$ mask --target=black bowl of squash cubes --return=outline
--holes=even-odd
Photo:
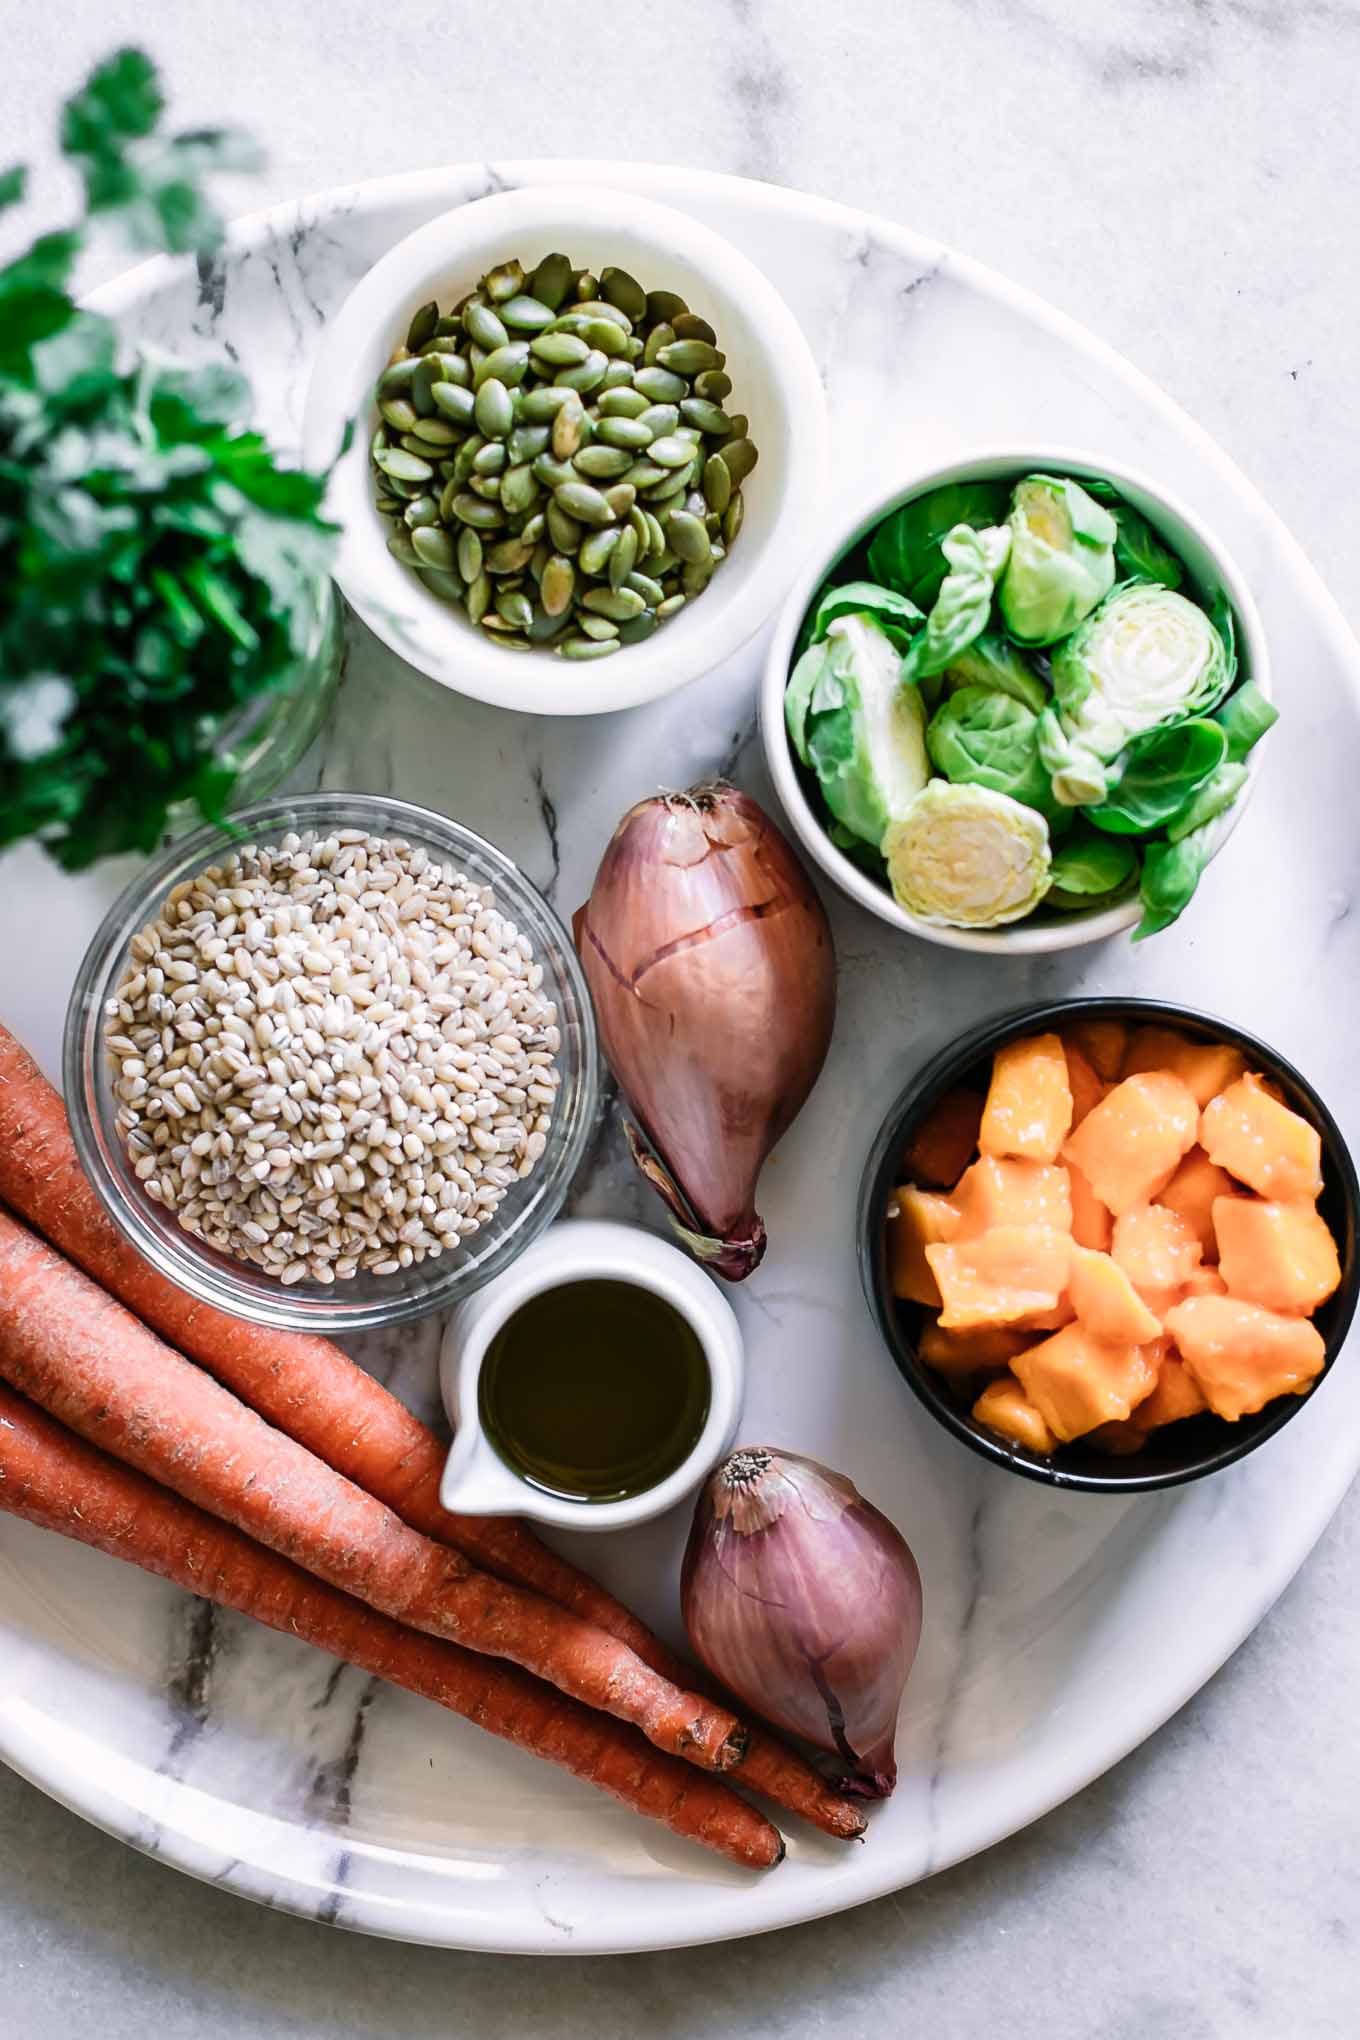
[[[936,1058],[898,1099],[874,1144],[863,1179],[858,1218],[864,1290],[900,1373],[934,1418],[980,1456],[1041,1483],[1089,1492],[1124,1493],[1175,1486],[1230,1465],[1277,1433],[1316,1391],[1339,1354],[1360,1293],[1357,1174],[1335,1119],[1307,1080],[1271,1047],[1225,1021],[1161,1001],[1094,997],[1034,1006],[981,1026]]]

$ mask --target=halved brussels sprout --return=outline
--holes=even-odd
[[[1006,795],[978,785],[952,784],[937,780],[929,783],[884,835],[882,846],[894,895],[903,907],[931,925],[988,928],[1019,920],[1040,904],[1049,885],[1051,857],[1047,824],[1041,814]]]
[[[903,680],[902,656],[874,618],[863,614],[836,618],[824,641],[809,648],[795,666],[785,697],[786,724],[797,756],[816,776],[828,811],[856,836],[876,847],[889,823],[903,813],[930,778],[925,743],[925,710],[917,689]]]
[[[1050,645],[1072,632],[1110,590],[1115,578],[1114,544],[1118,528],[1113,515],[1070,478],[1034,474],[1015,486],[1008,522],[1011,533],[1010,555],[999,591],[1000,610],[1008,632],[1018,643]]]
[[[981,687],[963,687],[949,696],[932,717],[927,730],[927,745],[933,765],[951,782],[983,785],[1045,812],[1053,803],[1050,781],[1037,752],[1038,717],[1027,706],[1006,694]]]
[[[1112,778],[1109,769],[1131,738],[1160,725],[1208,714],[1231,684],[1232,669],[1224,641],[1207,614],[1187,598],[1159,583],[1121,583],[1052,655],[1055,702],[1040,718],[1039,744],[1058,799],[1068,805],[1089,805],[1104,801]]]
[[[1050,692],[1045,682],[1019,650],[1000,632],[987,630],[956,654],[942,675],[945,693],[967,686],[975,686],[1010,695],[1037,715],[1049,701]]]

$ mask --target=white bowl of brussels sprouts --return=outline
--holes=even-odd
[[[917,476],[869,506],[789,594],[775,630],[762,685],[761,726],[771,773],[796,833],[811,856],[844,891],[887,923],[946,947],[1029,955],[1077,946],[1133,929],[1135,941],[1171,925],[1242,815],[1262,762],[1259,740],[1275,721],[1265,632],[1238,567],[1201,521],[1149,479],[1107,459],[1050,447],[978,452]]]

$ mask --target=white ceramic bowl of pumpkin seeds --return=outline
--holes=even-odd
[[[445,686],[482,700],[533,714],[591,714],[653,701],[711,670],[752,635],[771,612],[810,546],[827,469],[827,420],[820,378],[800,325],[766,276],[730,243],[688,215],[620,190],[543,185],[466,203],[408,236],[374,265],[327,328],[313,369],[303,434],[308,464],[335,463],[328,506],[344,530],[335,576],[351,605],[393,650]],[[350,420],[354,438],[335,460]]]

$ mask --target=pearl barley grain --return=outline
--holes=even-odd
[[[122,1135],[144,1188],[192,1234],[288,1284],[395,1272],[450,1250],[480,1227],[543,1154],[559,1085],[557,1016],[527,938],[497,910],[493,892],[402,841],[345,830],[286,835],[279,845],[244,847],[174,889],[157,920],[133,937],[126,974],[106,1012],[119,1031],[106,1036]]]

